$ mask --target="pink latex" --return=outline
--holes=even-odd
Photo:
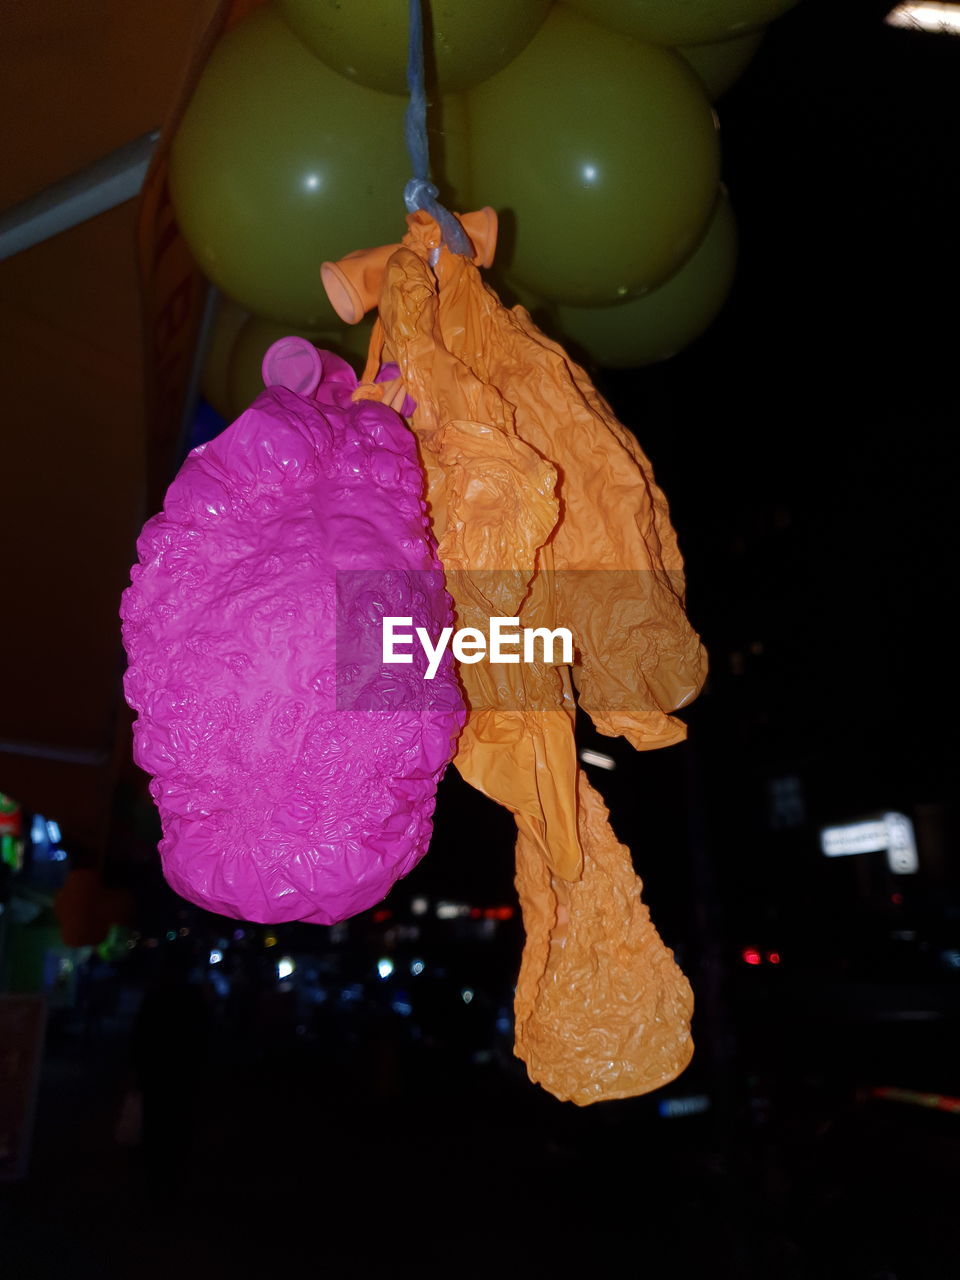
[[[121,611],[129,668],[124,679],[127,701],[139,713],[134,729],[134,758],[152,776],[151,790],[163,823],[161,854],[166,879],[181,896],[221,914],[267,923],[297,920],[330,924],[374,905],[424,855],[431,835],[436,785],[451,757],[465,716],[462,698],[449,654],[433,680],[424,680],[419,659],[413,665],[346,672],[352,701],[343,706],[344,668],[336,669],[337,639],[381,624],[364,593],[369,578],[336,570],[374,570],[378,589],[389,592],[387,613],[410,617],[434,635],[453,619],[422,498],[423,480],[413,437],[396,411],[372,399],[352,401],[357,379],[345,361],[323,351],[321,382],[310,400],[282,386],[271,386],[220,437],[192,451],[166,495],[164,509],[144,526]]]

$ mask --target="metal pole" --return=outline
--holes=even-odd
[[[153,131],[117,149],[81,171],[54,184],[0,215],[0,261],[8,258],[62,232],[138,195],[160,132]]]

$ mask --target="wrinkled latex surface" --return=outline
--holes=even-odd
[[[388,260],[399,246],[389,245],[370,250],[358,250],[335,263],[327,262],[322,265],[321,272],[322,281],[332,306],[342,320],[349,324],[357,323],[365,313],[378,304],[384,271]],[[491,266],[494,258],[497,230],[497,218],[494,210],[486,208],[475,213],[463,215],[462,224],[474,248],[474,262],[481,266]]]
[[[393,695],[385,711],[380,688],[354,690],[349,709],[337,705],[336,633],[380,624],[365,608],[362,575],[336,577],[336,570],[392,569],[390,611],[434,631],[449,621],[450,607],[427,519],[414,440],[400,415],[384,404],[352,398],[357,379],[346,363],[323,351],[323,380],[310,401],[281,386],[270,387],[219,437],[191,453],[166,495],[163,511],[145,525],[121,611],[128,662],[125,697],[139,714],[134,729],[135,759],[153,778],[150,789],[163,821],[162,859],[166,878],[183,897],[222,914],[267,923],[300,920],[329,924],[372,906],[424,855],[430,838],[437,782],[450,758],[465,712],[450,658],[429,682],[415,665],[389,669]]]
[[[522,625],[570,625],[578,651],[577,686],[580,704],[603,733],[626,736],[638,750],[677,743],[686,731],[671,712],[694,698],[705,677],[705,654],[684,613],[682,564],[663,495],[654,482],[649,462],[580,369],[536,328],[525,309],[505,310],[472,263],[438,249],[435,223],[420,213],[408,217],[409,235],[383,266],[379,319],[371,341],[367,377],[389,359],[418,406],[411,420],[427,475],[432,522],[460,626],[480,624],[493,613],[520,617]],[[516,996],[516,1050],[531,1074],[555,1095],[581,1104],[645,1092],[677,1076],[690,1059],[691,988],[650,922],[628,851],[614,838],[602,802],[578,769],[573,732],[574,686],[568,669],[522,664],[494,677],[486,664],[459,667],[469,711],[455,761],[466,780],[513,812],[518,826],[517,879],[527,936]],[[513,681],[511,706],[495,685]],[[561,600],[563,580],[574,583]]]

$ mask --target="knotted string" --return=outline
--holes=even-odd
[[[451,252],[473,258],[474,250],[470,240],[457,218],[438,202],[438,189],[430,180],[429,153],[427,135],[427,106],[424,79],[423,29],[421,0],[409,0],[409,35],[407,79],[410,98],[405,115],[405,137],[413,175],[403,191],[407,212],[425,211],[437,222],[443,242]]]

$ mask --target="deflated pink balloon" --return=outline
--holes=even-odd
[[[426,655],[414,644],[412,664],[384,666],[379,661],[383,615],[409,617],[434,638],[453,619],[422,496],[423,481],[412,434],[396,411],[372,400],[352,402],[355,375],[347,363],[327,351],[314,358],[287,346],[270,366],[275,378],[311,389],[308,396],[273,384],[222,435],[192,452],[166,494],[163,511],[145,525],[121,610],[128,663],[124,693],[138,715],[134,730],[134,758],[152,776],[151,791],[162,820],[161,858],[168,883],[188,900],[222,914],[267,923],[301,920],[329,924],[373,906],[425,854],[431,834],[436,785],[451,757],[465,713],[449,652],[433,679],[425,679]]]

